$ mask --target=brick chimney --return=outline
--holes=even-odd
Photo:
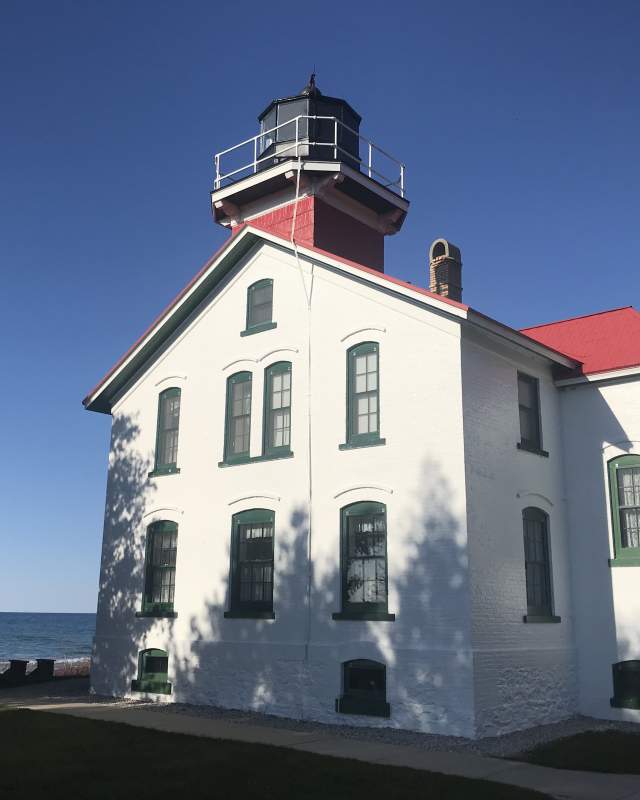
[[[462,288],[461,273],[462,265],[460,249],[445,239],[436,239],[431,245],[429,253],[429,289],[433,292],[458,302],[462,302]]]

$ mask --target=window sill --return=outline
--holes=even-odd
[[[135,616],[138,618],[161,618],[174,619],[178,617],[178,613],[173,611],[154,611],[150,610],[148,611],[142,611],[136,612]]]
[[[345,714],[390,718],[390,707],[389,703],[383,700],[360,698],[345,697],[336,698],[336,712]]]
[[[160,694],[172,694],[172,684],[168,682],[149,681],[134,679],[131,683],[131,690],[136,692]]]
[[[254,619],[275,620],[275,613],[272,611],[239,611],[226,611],[223,616],[227,619]]]
[[[163,467],[157,468],[148,473],[148,477],[151,478],[168,475],[179,474],[181,469],[174,466],[172,467]]]
[[[561,623],[561,617],[553,615],[524,615],[523,618],[523,622],[528,623]]]
[[[348,611],[344,612],[336,612],[332,614],[332,619],[337,620],[364,621],[395,621],[395,614],[384,612],[373,612],[375,611],[365,612]]]
[[[268,322],[248,328],[240,332],[240,337],[245,337],[268,330],[277,328],[277,322]]]
[[[386,445],[386,439],[380,438],[372,441],[362,442],[349,442],[340,444],[338,447],[339,450],[347,450],[364,448],[368,447]]]
[[[516,444],[517,449],[534,454],[547,458],[549,457],[549,452],[545,450],[526,445],[521,442]]]
[[[611,697],[610,700],[610,706],[614,708],[624,708],[637,710],[640,709],[640,697],[633,697],[621,698]]]
[[[608,563],[610,567],[640,567],[640,554],[635,556],[620,557],[613,559],[609,559]]]
[[[292,451],[279,454],[263,455],[230,461],[222,461],[218,463],[218,467],[222,468],[255,463],[260,462],[286,459],[291,458],[295,455]]]

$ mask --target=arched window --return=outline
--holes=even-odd
[[[252,377],[251,372],[238,372],[227,379],[227,389],[225,435],[225,451],[224,462],[231,463],[248,460],[250,456],[251,404],[252,396]]]
[[[640,455],[624,455],[609,461],[610,491],[614,540],[614,563],[640,565]]]
[[[147,529],[147,535],[145,561],[145,583],[141,616],[155,616],[174,617],[174,599],[178,525],[172,521],[158,521],[151,524]]]
[[[291,419],[291,362],[278,362],[266,368],[265,373],[264,391],[265,395],[264,400],[263,454],[269,456],[290,455]]]
[[[138,677],[132,681],[131,687],[133,691],[164,694],[171,694],[172,686],[168,679],[168,656],[165,651],[153,648],[141,651],[138,658]]]
[[[152,476],[179,472],[177,464],[181,391],[178,387],[171,387],[160,393],[158,403],[157,433],[156,438],[155,464]]]
[[[247,293],[246,329],[240,334],[244,336],[277,327],[276,323],[272,321],[273,309],[273,279],[262,279],[249,286]]]
[[[333,615],[333,619],[394,620],[396,615],[388,613],[387,538],[386,507],[383,503],[370,502],[360,502],[344,507],[341,511],[341,559],[342,607],[340,612]]]
[[[547,514],[539,508],[530,507],[523,510],[523,523],[527,611],[527,615],[523,618],[527,622],[559,622],[560,618],[553,615],[553,602],[551,560],[549,534],[549,519]]]
[[[349,349],[347,353],[347,423],[346,442],[341,449],[379,444],[383,444],[384,440],[380,438],[379,375],[379,346],[377,342],[363,342]]]
[[[386,699],[386,668],[384,664],[370,660],[358,659],[342,663],[342,696],[336,700],[336,710],[340,713],[386,717],[390,717],[390,706]]]
[[[267,509],[252,509],[234,515],[232,519],[230,586],[230,609],[224,616],[228,618],[274,618],[273,609],[274,555],[274,512]]]

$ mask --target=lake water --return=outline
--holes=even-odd
[[[90,657],[95,627],[96,614],[76,613],[61,614],[53,613],[22,613],[0,612],[0,661],[6,661],[13,658],[22,659],[50,658],[59,659],[75,659]]]

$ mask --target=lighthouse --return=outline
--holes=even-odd
[[[409,207],[405,189],[405,165],[360,132],[361,117],[346,100],[322,94],[313,76],[298,95],[272,100],[258,116],[259,133],[216,154],[214,187],[210,195],[214,221],[233,230],[246,223],[287,238],[298,244],[310,245],[384,272],[384,238],[400,231]]]

